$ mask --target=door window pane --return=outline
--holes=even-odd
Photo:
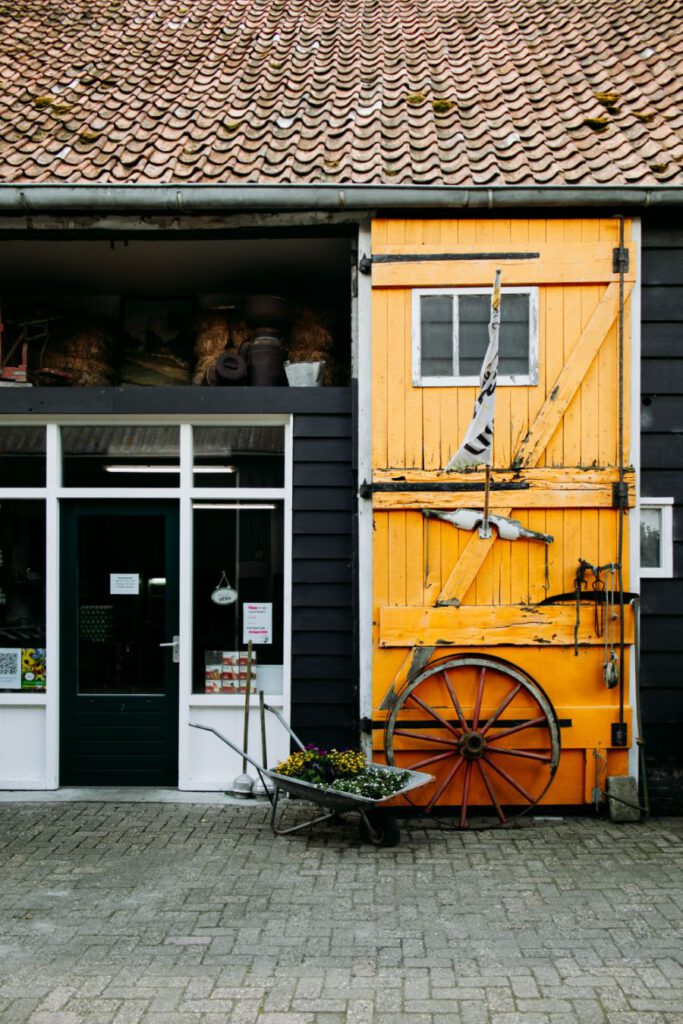
[[[30,486],[35,487],[45,486],[45,444],[46,432],[43,426],[2,426],[0,430],[0,487]]]
[[[65,426],[62,431],[64,486],[102,487],[179,487],[179,430],[177,426],[148,426],[138,425],[116,426],[84,426]]]
[[[247,671],[246,656],[248,641],[252,639],[255,685],[267,693],[281,693],[283,668],[283,512],[281,504],[262,502],[211,503],[197,501],[194,507],[194,570],[193,589],[194,627],[193,687],[194,693],[245,693]]]
[[[194,426],[193,431],[194,459],[194,487],[284,487],[284,427],[279,425],[228,425],[224,426]]]
[[[160,694],[164,692],[166,667],[172,655],[159,645],[172,641],[171,612],[177,600],[168,572],[167,555],[166,517],[162,514],[84,514],[78,517],[77,554],[77,666],[79,694]]]
[[[45,502],[1,499],[0,504],[0,690],[12,691],[21,690],[44,691],[46,686],[45,615]]]

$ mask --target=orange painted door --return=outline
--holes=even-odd
[[[621,280],[614,262],[620,240],[618,219],[383,219],[373,222],[372,430],[373,502],[373,747],[400,764],[422,766],[436,781],[418,793],[425,804],[525,806],[540,797],[547,804],[581,804],[591,800],[595,786],[603,787],[606,773],[625,774],[632,735],[628,678],[634,619],[630,605],[623,610],[623,686],[607,687],[602,664],[619,659],[620,609],[614,604],[564,601],[543,605],[544,600],[574,591],[578,560],[597,567],[621,563],[624,589],[628,592],[628,509],[614,507],[621,452],[628,467],[630,436],[630,298],[637,259],[628,221],[623,229],[630,262]],[[554,540],[503,540],[495,527],[489,540],[424,512],[482,508],[484,471],[443,472],[461,442],[472,414],[477,387],[448,383],[423,385],[417,363],[415,304],[420,296],[491,288],[496,268],[501,268],[504,304],[506,289],[533,289],[537,305],[537,371],[527,384],[500,383],[497,389],[490,510]],[[617,571],[605,570],[598,578],[587,568],[584,588],[617,590]],[[626,468],[627,506],[634,503],[634,473]],[[551,732],[555,727],[562,742],[558,764]],[[483,741],[475,736],[496,715]],[[479,742],[490,751],[484,758],[476,752]],[[535,721],[552,716],[554,727]]]

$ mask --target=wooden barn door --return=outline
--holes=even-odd
[[[630,258],[620,283],[618,219],[536,220],[382,220],[373,223],[373,380],[372,403],[374,650],[373,675],[373,746],[378,753],[385,749],[387,721],[390,725],[389,754],[399,764],[421,764],[437,781],[421,792],[423,802],[433,805],[524,805],[529,795],[554,805],[587,803],[609,774],[626,774],[631,730],[628,697],[629,649],[623,659],[624,685],[607,688],[602,662],[616,659],[620,626],[618,606],[567,601],[543,605],[546,599],[573,591],[579,559],[594,567],[617,563],[621,516],[623,585],[628,592],[628,515],[614,491],[619,479],[620,435],[625,464],[629,464],[630,334],[629,300],[636,263],[628,221],[623,239]],[[444,468],[464,437],[477,392],[474,386],[415,384],[414,302],[422,289],[491,289],[496,268],[502,269],[502,288],[537,288],[537,371],[527,384],[498,385],[490,503],[492,513],[517,519],[525,528],[554,537],[552,543],[501,539],[495,527],[489,541],[424,512],[482,508],[484,472],[444,473]],[[584,590],[616,589],[616,575],[585,570]],[[479,759],[475,734],[495,716],[486,736],[499,751]],[[624,608],[624,644],[633,643],[633,609]],[[633,470],[624,471],[628,506],[634,503]],[[559,730],[563,755],[557,760],[553,730]],[[622,311],[622,365],[619,360],[620,305]],[[463,761],[463,743],[473,744]]]

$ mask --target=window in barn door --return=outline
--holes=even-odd
[[[480,371],[488,344],[488,329],[490,317],[491,289],[414,289],[412,319],[413,351],[413,384],[420,387],[439,386],[472,386],[478,384]],[[504,385],[533,385],[538,383],[538,288],[511,287],[502,289],[499,368],[498,383]]]

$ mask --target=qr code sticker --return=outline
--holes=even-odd
[[[21,687],[21,649],[11,648],[0,648],[0,687],[18,689]]]

